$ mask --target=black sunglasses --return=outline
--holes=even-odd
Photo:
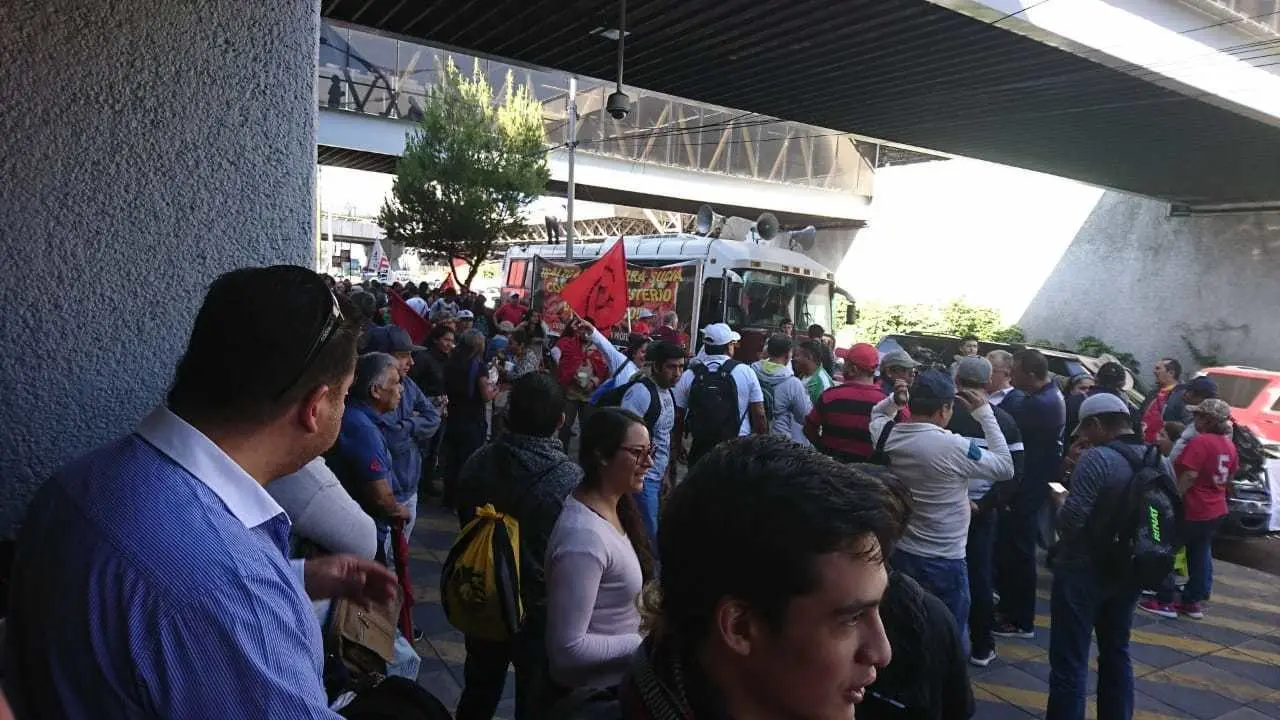
[[[331,302],[330,311],[324,319],[324,323],[312,343],[298,372],[286,386],[278,393],[277,398],[283,396],[300,381],[323,349],[340,327],[344,318],[336,295],[321,283],[321,287],[328,296]]]

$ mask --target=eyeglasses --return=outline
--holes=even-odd
[[[278,393],[277,398],[283,396],[298,383],[309,369],[325,346],[332,338],[341,325],[344,317],[335,294],[321,283],[324,291],[328,296],[331,304],[330,309],[318,334],[314,339],[306,354],[299,370],[290,382]]]
[[[621,446],[620,449],[628,453],[632,457],[635,462],[640,463],[647,459],[651,461],[656,453],[657,449],[655,445],[651,444],[646,446]]]

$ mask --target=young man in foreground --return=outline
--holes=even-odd
[[[652,629],[634,658],[616,696],[600,691],[581,691],[570,697],[553,716],[581,718],[655,718],[782,717],[847,720],[892,654],[877,610],[888,581],[883,561],[901,532],[906,513],[905,499],[874,478],[779,436],[760,436],[727,441],[708,453],[673,493],[663,515],[658,551],[663,570],[660,582],[642,598]]]

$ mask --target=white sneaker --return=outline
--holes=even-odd
[[[972,665],[979,667],[987,667],[998,657],[996,652],[993,648],[985,657],[970,656],[969,661]]]

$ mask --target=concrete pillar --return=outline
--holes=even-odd
[[[121,4],[89,0],[19,0],[0,26],[0,66],[5,68],[4,112],[0,113],[0,251],[9,258],[0,289],[0,537],[12,537],[31,493],[58,465],[127,431],[164,396],[204,289],[218,273],[243,265],[312,262],[316,106],[314,100],[318,7],[312,0],[248,3],[241,0],[140,0]]]

